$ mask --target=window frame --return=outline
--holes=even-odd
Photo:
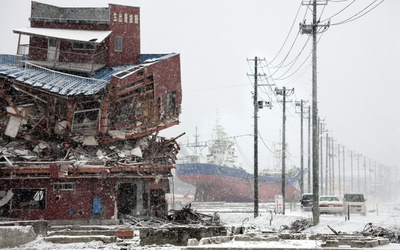
[[[75,182],[56,182],[58,183],[53,183],[53,190],[58,191],[74,191],[76,189],[76,185]],[[67,188],[66,185],[71,185],[71,188]],[[61,186],[59,187],[61,188],[56,188],[57,185]]]
[[[91,43],[75,41],[73,41],[72,44],[72,49],[75,50],[85,50],[94,51],[96,48],[95,44]],[[83,45],[82,47],[80,46],[76,46],[79,45]]]
[[[120,52],[124,51],[123,50],[123,37],[121,36],[115,36],[115,51]]]

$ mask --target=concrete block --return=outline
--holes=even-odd
[[[118,238],[127,239],[132,239],[134,235],[134,230],[132,229],[117,229],[115,233]]]
[[[2,226],[4,227],[0,227],[0,248],[9,248],[14,247],[25,244],[32,241],[36,239],[36,234],[32,226]]]
[[[377,239],[378,241],[380,246],[387,245],[390,243],[389,239],[385,238],[379,238]]]
[[[199,241],[197,239],[193,238],[189,239],[188,240],[187,246],[198,246],[199,245]]]
[[[352,247],[363,248],[370,248],[379,246],[379,241],[377,240],[357,240],[359,241],[355,241],[351,242],[350,246]]]
[[[196,238],[198,240],[209,237],[218,236],[226,236],[226,228],[222,226],[207,226],[203,227],[183,226],[176,226],[178,227],[164,228],[141,228],[139,233],[140,237],[140,245],[148,245],[159,244],[157,245],[165,244],[169,244],[182,246],[186,246],[188,239]]]
[[[98,236],[92,235],[94,236],[67,236],[69,237],[61,236],[55,236],[45,237],[45,240],[56,244],[60,244],[79,243],[83,243],[93,241],[101,241],[107,244],[110,243],[115,243],[116,241],[116,237],[114,236]]]
[[[207,245],[212,243],[211,239],[209,238],[202,238],[201,240],[200,238],[199,245]]]
[[[339,245],[339,244],[338,240],[332,239],[330,240],[328,240],[326,241],[324,246],[327,247],[338,247]]]
[[[282,233],[278,236],[282,239],[291,239],[291,237],[292,237],[290,233]]]
[[[276,235],[261,236],[245,235],[238,235],[234,236],[234,241],[278,241],[281,239]]]

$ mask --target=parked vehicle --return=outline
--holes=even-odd
[[[343,203],[339,197],[334,195],[324,195],[319,197],[319,204],[320,214],[326,214],[343,215]]]
[[[345,215],[346,213],[347,215],[350,211],[350,214],[360,214],[364,216],[366,215],[366,206],[365,202],[364,195],[360,193],[354,193],[350,194],[345,194],[344,197],[343,202]]]
[[[313,194],[311,193],[304,193],[301,198],[300,201],[301,211],[310,211],[312,210],[313,202]]]

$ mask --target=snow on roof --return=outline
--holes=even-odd
[[[106,39],[111,33],[111,31],[84,30],[57,29],[43,28],[36,28],[28,27],[26,28],[14,29],[13,32],[19,34],[40,36],[47,37],[57,38],[67,40],[71,40],[85,42],[89,42],[100,43]]]
[[[151,59],[152,63],[163,60],[178,55],[174,53],[169,54],[140,54],[140,64],[130,65],[123,65],[105,68],[96,72],[93,78],[77,76],[76,75],[59,72],[41,67],[30,63],[26,63],[25,67],[19,67],[9,62],[16,62],[16,55],[0,55],[0,75],[6,75],[19,81],[36,88],[41,88],[53,93],[57,93],[65,96],[82,95],[92,95],[98,93],[109,84],[113,75],[130,69],[139,66],[146,66],[150,64],[146,60]]]

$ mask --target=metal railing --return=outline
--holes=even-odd
[[[19,64],[24,61],[31,61],[42,66],[48,67],[56,69],[73,70],[87,72],[91,73],[96,70],[102,65],[106,65],[107,59],[107,53],[106,49],[101,50],[97,52],[90,50],[83,50],[69,51],[61,50],[57,49],[53,50],[46,48],[31,46],[28,44],[19,44],[18,51],[16,59],[16,63]]]
[[[15,65],[17,61],[15,55],[4,54],[0,54],[0,64],[4,64]]]

